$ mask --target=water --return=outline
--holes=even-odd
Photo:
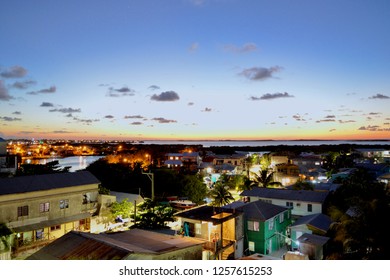
[[[348,144],[363,145],[390,145],[390,140],[250,140],[246,141],[232,140],[220,140],[212,141],[202,140],[198,141],[184,140],[145,140],[143,144],[154,144],[165,145],[169,144],[186,145],[201,145],[204,147],[220,146],[237,147],[244,147],[249,146],[249,147],[272,146],[286,145],[289,146],[307,146],[330,145]]]
[[[79,170],[85,169],[88,165],[105,156],[70,156],[72,157],[58,158],[54,157],[45,159],[30,160],[26,159],[24,163],[41,164],[45,164],[53,161],[58,160],[59,164],[60,167],[64,167],[68,166],[72,167],[68,170],[72,172]]]

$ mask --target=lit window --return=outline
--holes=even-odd
[[[250,251],[254,252],[255,250],[255,243],[253,241],[249,241],[248,243],[248,247],[249,251]]]
[[[67,199],[63,200],[60,200],[60,209],[64,209],[69,208],[69,200]]]
[[[200,235],[201,235],[201,224],[197,224],[199,223],[195,224],[195,234]]]
[[[280,223],[283,223],[284,221],[284,212],[282,213],[280,213],[279,219]]]
[[[50,203],[48,202],[44,203],[40,203],[39,209],[40,213],[45,212],[49,212],[50,207]]]
[[[249,221],[247,222],[248,230],[253,231],[259,231],[259,222],[257,221]]]

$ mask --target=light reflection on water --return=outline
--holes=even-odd
[[[50,162],[58,160],[59,164],[59,167],[63,168],[64,167],[68,166],[72,167],[68,170],[71,172],[84,169],[89,166],[88,165],[105,156],[73,156],[69,157],[61,158],[52,157],[54,158],[38,159],[32,159],[34,160],[28,159],[24,160],[23,163],[30,164],[46,164]]]

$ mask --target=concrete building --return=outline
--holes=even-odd
[[[91,229],[91,215],[97,211],[98,187],[101,182],[88,171],[80,171],[80,172],[48,174],[44,175],[25,176],[0,179],[0,224],[4,224],[14,232],[9,240],[12,251],[13,258],[17,258],[22,253],[39,248],[62,236],[72,230],[76,230],[89,232]]]

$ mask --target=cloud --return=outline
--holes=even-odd
[[[73,120],[79,122],[83,124],[88,125],[92,124],[94,122],[98,122],[101,120],[97,119],[82,119],[75,117],[74,116]]]
[[[140,115],[133,115],[129,116],[131,115],[127,115],[123,117],[125,118],[123,119],[143,119],[144,117]]]
[[[152,120],[156,121],[160,123],[177,123],[177,121],[175,120],[171,120],[160,117],[158,118],[153,118]]]
[[[167,101],[171,102],[172,101],[176,101],[180,99],[179,95],[174,91],[165,91],[167,92],[163,92],[160,94],[159,95],[155,94],[151,97],[151,100],[160,101],[164,102]]]
[[[323,118],[328,119],[333,119],[337,117],[334,115],[328,115]]]
[[[204,107],[206,108],[200,111],[204,112],[211,112],[212,110],[212,108]]]
[[[297,114],[295,115],[294,115],[291,117],[297,121],[306,121],[301,115]]]
[[[49,110],[49,112],[53,112],[68,113],[80,113],[81,111],[81,109],[67,108],[63,108],[59,109],[53,109]]]
[[[240,47],[231,44],[224,46],[224,50],[229,52],[238,53],[246,53],[255,51],[258,49],[256,44],[252,43],[247,43]]]
[[[377,94],[368,98],[371,99],[390,99],[390,97],[386,95],[381,94]]]
[[[134,96],[135,91],[134,90],[129,88],[125,86],[117,89],[110,87],[109,90],[109,94],[108,92],[107,96],[112,97],[132,96]]]
[[[109,119],[114,119],[114,116],[112,115],[107,115],[103,117]]]
[[[357,121],[354,120],[349,120],[343,121],[345,120],[339,120],[339,123],[342,124],[349,123],[353,123]]]
[[[39,106],[42,107],[54,107],[54,104],[49,102],[41,102],[43,103]]]
[[[44,94],[48,94],[55,93],[57,89],[56,90],[56,86],[51,86],[51,87],[37,91],[28,92],[27,94],[33,95],[37,95],[42,93]]]
[[[26,80],[28,81],[20,82],[18,81],[13,83],[12,86],[13,88],[20,89],[26,89],[31,86],[36,84],[36,81],[30,80]]]
[[[245,69],[237,75],[241,75],[252,81],[260,81],[268,79],[273,77],[273,74],[282,70],[283,68],[279,66],[276,66],[268,68],[260,67],[254,67]]]
[[[15,111],[11,114],[19,115],[23,114],[19,111]]]
[[[335,122],[335,119],[320,119],[322,120],[317,120],[316,123],[329,122]]]
[[[13,66],[8,69],[1,72],[0,71],[0,76],[4,78],[19,78],[23,77],[27,74],[27,70],[23,67],[19,66]]]
[[[140,122],[134,122],[130,123],[130,125],[141,125],[144,123]]]
[[[188,102],[187,106],[188,105],[189,106],[193,106],[194,104],[194,102]]]
[[[358,129],[358,130],[369,131],[390,131],[390,128],[381,128],[380,126],[376,125],[370,126],[372,125],[367,125],[369,126],[363,126]]]
[[[4,85],[2,80],[0,80],[0,101],[8,101],[12,99],[14,99],[14,97],[12,97],[12,96],[8,94],[8,90],[7,89]]]
[[[263,95],[264,96],[258,97],[252,96],[251,95],[250,100],[254,101],[263,100],[270,100],[280,98],[291,98],[295,96],[288,94],[290,93],[285,92],[283,93],[276,93],[272,94],[268,93]]]
[[[160,88],[160,87],[156,85],[152,85],[148,87],[148,89],[155,90],[161,89]]]
[[[21,121],[23,119],[19,118],[5,117],[0,117],[1,120],[9,122],[17,121]]]
[[[196,52],[199,48],[199,43],[195,42],[194,43],[193,42],[189,48],[189,51],[192,52]]]

